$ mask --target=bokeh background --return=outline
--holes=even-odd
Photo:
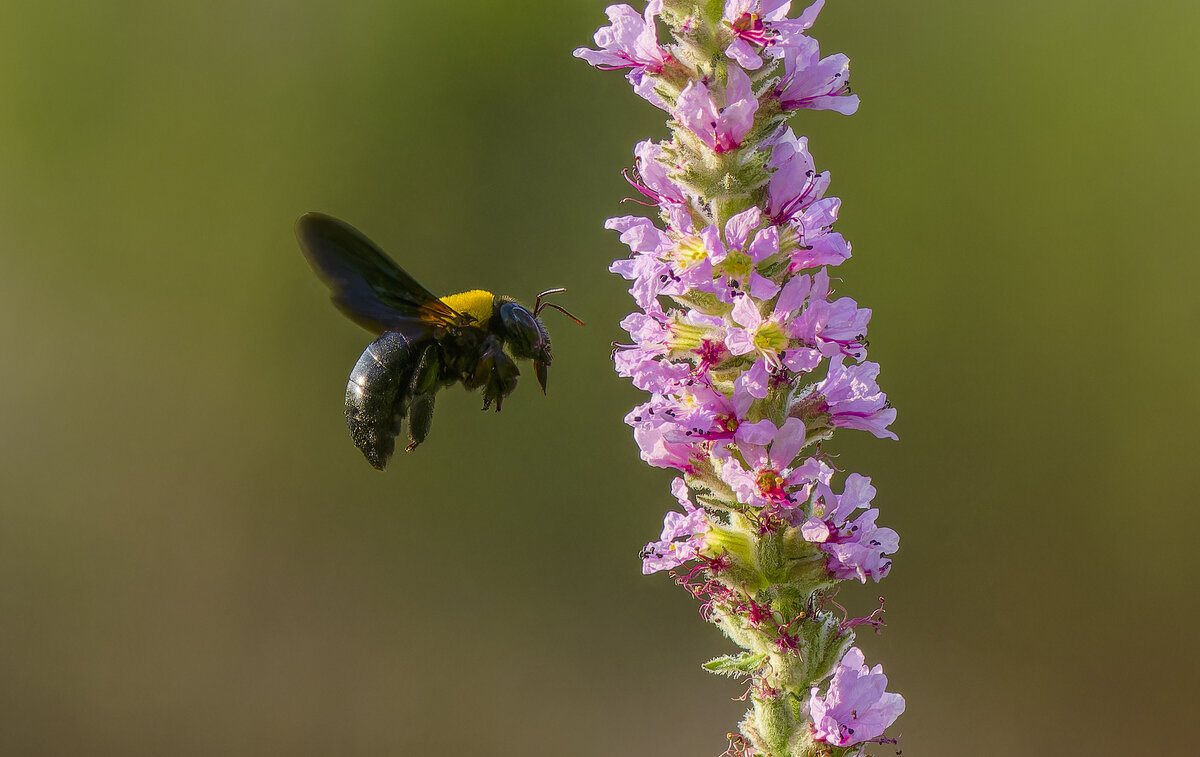
[[[212,2],[8,0],[0,31],[0,755],[717,755],[743,709],[738,685],[702,673],[698,663],[731,648],[666,576],[641,577],[637,550],[660,529],[670,474],[644,467],[622,417],[641,395],[612,373],[608,347],[632,302],[606,264],[625,251],[601,225],[630,191],[620,176],[636,140],[664,135],[663,115],[632,95],[620,74],[595,72],[569,54],[604,23],[603,2],[217,1]],[[854,118],[814,112],[794,120],[845,203],[840,228],[856,246],[841,291],[874,308],[870,349],[899,413],[900,444],[845,434],[836,444],[844,465],[875,477],[883,520],[903,535],[893,574],[880,586],[849,587],[840,598],[862,611],[886,594],[888,630],[861,643],[909,702],[899,727],[905,755],[1192,755],[1197,683],[1197,377],[1200,83],[1196,1],[1012,0],[1006,2],[834,0],[814,29],[826,52],[848,52],[864,105]],[[335,312],[298,252],[291,224],[305,210],[323,210],[359,225],[436,292],[481,286],[527,298],[548,285],[571,288],[561,300],[589,322],[583,330],[549,313],[557,353],[548,397],[523,384],[497,417],[458,389],[443,394],[428,445],[377,475],[347,440],[342,417],[343,382],[369,337]]]

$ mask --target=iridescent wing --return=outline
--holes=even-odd
[[[464,325],[472,319],[451,308],[417,282],[363,234],[345,222],[320,213],[308,213],[297,219],[296,232],[302,251],[316,274],[330,287],[334,305],[354,322],[378,335],[386,331],[412,332],[414,328],[425,329],[438,325],[447,326]]]

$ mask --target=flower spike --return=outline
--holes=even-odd
[[[669,114],[669,139],[640,142],[625,176],[653,217],[628,215],[607,219],[630,252],[609,269],[628,280],[637,309],[622,321],[631,343],[613,345],[617,372],[651,395],[626,416],[645,462],[679,472],[670,489],[678,506],[666,513],[661,534],[640,552],[643,573],[666,571],[699,602],[700,615],[744,650],[708,661],[704,669],[745,682],[749,711],[723,754],[738,757],[848,757],[867,743],[895,743],[883,734],[904,710],[903,696],[887,692],[882,666],[868,667],[854,640],[857,627],[882,628],[882,605],[867,617],[850,619],[833,598],[843,583],[878,582],[890,573],[899,535],[879,524],[871,478],[835,468],[820,446],[834,435],[856,430],[893,440],[896,412],[877,382],[880,366],[866,359],[871,311],[848,297],[834,297],[829,269],[851,258],[851,246],[835,229],[842,203],[829,195],[830,173],[817,171],[807,139],[783,124],[790,114],[823,110],[852,115],[860,102],[849,86],[849,59],[840,53],[824,57],[809,32],[826,1],[817,0],[792,18],[790,0],[652,0],[641,13],[625,3],[607,8],[610,24],[595,32],[596,49],[581,48],[574,53],[601,70],[623,70],[636,93]]]

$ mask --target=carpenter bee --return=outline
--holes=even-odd
[[[352,439],[373,467],[382,472],[394,450],[394,441],[407,419],[409,441],[405,451],[411,451],[426,439],[431,425],[436,391],[460,381],[467,390],[483,390],[483,408],[500,410],[504,399],[514,391],[519,373],[514,359],[530,359],[544,394],[552,358],[548,333],[538,315],[547,307],[558,310],[583,326],[582,322],[559,305],[542,300],[565,289],[548,289],[537,296],[532,312],[512,298],[476,289],[440,298],[424,288],[359,231],[344,222],[318,212],[301,215],[295,228],[300,246],[314,272],[331,288],[333,304],[353,321],[378,336],[359,357],[347,384],[345,414]]]

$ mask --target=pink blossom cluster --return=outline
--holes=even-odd
[[[668,513],[661,536],[642,551],[644,573],[686,568],[685,585],[706,601],[706,613],[736,641],[752,651],[763,637],[768,659],[734,657],[723,670],[744,673],[754,682],[755,708],[766,708],[790,695],[809,713],[806,732],[770,734],[750,714],[742,729],[757,754],[780,753],[779,739],[841,747],[879,739],[904,708],[901,696],[884,692],[882,670],[866,670],[847,623],[830,642],[820,600],[839,580],[878,581],[888,573],[899,540],[894,530],[878,526],[870,478],[836,469],[820,446],[839,429],[857,429],[890,439],[896,414],[877,382],[879,365],[867,360],[869,309],[836,292],[830,270],[850,258],[851,246],[834,228],[841,201],[828,195],[829,172],[817,172],[806,140],[783,123],[800,109],[855,113],[860,100],[849,90],[849,60],[840,54],[822,58],[816,41],[807,34],[825,3],[818,0],[793,19],[785,0],[727,0],[719,17],[693,3],[651,0],[642,13],[625,4],[608,7],[610,23],[594,35],[598,49],[581,48],[574,53],[600,69],[623,69],[637,94],[669,113],[672,139],[637,144],[630,182],[657,212],[657,219],[627,214],[606,221],[632,253],[610,267],[627,280],[638,309],[622,321],[632,340],[614,351],[616,369],[651,396],[626,416],[645,462],[680,472],[671,489],[683,510]],[[784,574],[762,563],[767,548],[798,565],[819,555],[821,572]],[[818,648],[832,656],[829,665],[812,667]],[[657,38],[660,20],[671,30],[674,41]]]

